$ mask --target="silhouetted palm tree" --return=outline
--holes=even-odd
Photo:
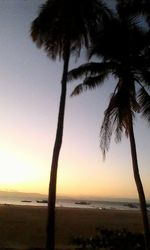
[[[57,129],[55,142],[53,152],[51,168],[48,202],[48,211],[47,232],[47,236],[46,249],[54,250],[55,244],[55,213],[56,191],[57,171],[59,154],[62,142],[63,133],[64,113],[65,109],[66,93],[66,83],[70,57],[71,53],[75,53],[79,56],[82,45],[88,46],[90,34],[94,30],[95,26],[99,19],[99,18],[103,19],[108,14],[107,9],[104,5],[100,0],[49,0],[43,5],[37,18],[33,21],[31,29],[31,35],[33,40],[39,47],[43,47],[51,59],[55,59],[58,57],[63,60],[64,64],[62,77],[61,84],[61,93],[59,109]]]
[[[140,112],[147,121],[150,122],[150,96],[147,88],[150,87],[150,70],[149,37],[149,33],[136,22],[138,17],[134,16],[126,16],[118,7],[118,12],[115,13],[111,21],[106,23],[104,27],[99,29],[97,35],[93,37],[93,42],[90,56],[93,55],[100,59],[100,62],[90,62],[70,71],[68,75],[68,80],[77,79],[80,77],[85,77],[82,83],[75,88],[72,95],[77,95],[86,90],[90,89],[94,89],[98,86],[101,86],[110,75],[116,80],[116,86],[114,91],[111,96],[109,104],[105,112],[100,134],[101,140],[100,145],[104,158],[109,148],[112,133],[115,132],[117,141],[120,141],[123,133],[129,138],[130,142],[132,161],[134,176],[139,197],[143,220],[146,249],[150,250],[150,233],[147,212],[145,196],[139,172],[136,147],[133,126],[133,121],[136,114]]]

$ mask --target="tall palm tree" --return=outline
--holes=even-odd
[[[61,84],[61,94],[59,108],[58,121],[56,135],[53,152],[51,167],[49,188],[48,203],[47,237],[46,244],[46,249],[54,250],[55,246],[55,212],[56,192],[57,172],[59,155],[62,142],[63,135],[64,115],[65,111],[66,93],[67,89],[66,86],[67,76],[69,64],[70,55],[74,53],[78,56],[83,45],[88,46],[90,38],[90,35],[93,31],[99,19],[105,19],[109,13],[108,14],[107,9],[103,3],[99,0],[48,0],[41,8],[38,17],[32,22],[31,31],[31,36],[33,40],[40,48],[42,47],[46,51],[48,56],[52,59],[56,59],[58,57],[63,60],[64,65],[63,70]]]
[[[106,23],[104,27],[99,29],[98,33],[93,38],[92,51],[91,49],[90,56],[95,56],[101,60],[98,62],[90,62],[70,71],[68,75],[68,80],[77,79],[84,76],[83,82],[76,87],[71,95],[77,95],[88,89],[94,89],[97,87],[102,85],[109,76],[113,77],[116,81],[116,86],[111,96],[109,104],[106,110],[105,110],[103,122],[101,127],[100,136],[101,139],[100,144],[104,158],[109,148],[112,134],[115,131],[116,139],[119,142],[123,133],[129,138],[130,144],[134,177],[139,197],[139,198],[143,221],[146,249],[150,250],[150,231],[147,212],[145,196],[139,172],[135,139],[133,125],[134,117],[140,112],[150,123],[150,96],[147,88],[150,86],[150,74],[149,33],[137,23],[137,16],[127,16],[118,8],[111,21]]]

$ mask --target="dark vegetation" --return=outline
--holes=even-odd
[[[144,238],[142,234],[130,232],[124,229],[122,230],[115,230],[101,229],[97,229],[97,233],[89,238],[78,237],[74,237],[72,241],[75,246],[77,246],[77,249],[92,250],[144,250]]]

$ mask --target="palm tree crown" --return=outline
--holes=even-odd
[[[83,44],[88,46],[90,34],[95,26],[96,23],[101,16],[102,19],[102,16],[107,17],[109,14],[108,10],[102,1],[96,0],[50,0],[43,4],[38,17],[33,21],[31,29],[31,35],[35,43],[40,47],[42,46],[46,51],[49,56],[54,59],[59,55],[60,58],[64,58],[64,53],[66,45],[70,44],[70,50],[73,51],[77,49],[79,52]]]
[[[141,112],[144,117],[150,122],[150,97],[148,92],[148,88],[150,85],[150,69],[149,50],[148,46],[149,42],[149,34],[144,30],[139,28],[136,24],[136,19],[129,18],[121,19],[119,15],[110,20],[112,21],[105,23],[104,29],[100,29],[96,36],[93,37],[93,42],[90,56],[95,55],[100,58],[100,62],[90,62],[80,66],[80,67],[69,72],[68,80],[77,79],[82,76],[86,76],[83,82],[76,87],[71,95],[77,95],[85,90],[94,88],[102,85],[109,75],[113,76],[116,80],[117,84],[115,89],[111,97],[109,106],[105,112],[105,116],[101,130],[101,146],[104,156],[109,147],[110,140],[113,130],[115,129],[117,141],[121,139],[121,135],[124,130],[127,136],[128,134],[128,113],[131,112],[133,119],[135,114]]]

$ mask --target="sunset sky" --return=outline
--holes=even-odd
[[[31,23],[38,13],[39,7],[43,1],[39,0],[0,0],[0,190],[13,190],[27,192],[36,192],[46,194],[48,189],[51,160],[57,121],[58,107],[60,95],[60,84],[62,69],[62,63],[57,61],[51,61],[43,50],[38,49],[32,41],[30,37],[30,29]],[[72,98],[70,96],[75,84],[69,82],[66,109],[63,141],[59,163],[57,192],[62,195],[68,195],[106,197],[123,197],[136,198],[137,194],[133,176],[129,142],[127,138],[123,137],[122,142],[117,144],[112,140],[110,149],[104,162],[99,146],[99,132],[103,117],[103,113],[106,108],[112,90],[113,80],[109,79],[103,87],[90,92],[85,93],[80,96]],[[146,195],[150,200],[150,128],[145,121],[138,117],[135,122],[135,132],[140,171]],[[75,64],[75,58],[71,58],[70,69],[85,61],[85,57],[82,52],[82,56],[79,62]]]

